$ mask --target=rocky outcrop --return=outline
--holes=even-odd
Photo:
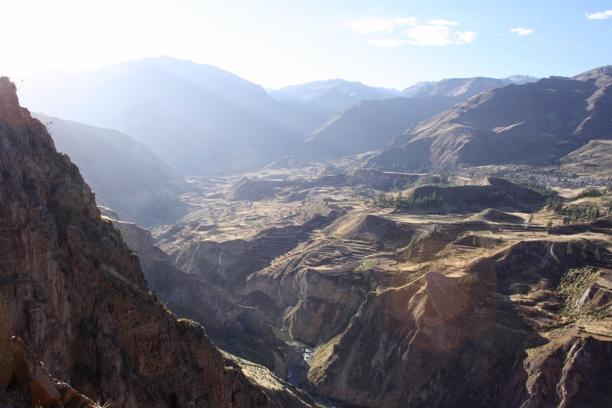
[[[310,381],[321,394],[359,406],[417,407],[460,406],[486,407],[541,406],[607,406],[612,398],[609,383],[611,333],[609,327],[612,318],[609,298],[593,314],[567,314],[563,304],[574,303],[569,293],[590,293],[596,279],[584,281],[585,272],[580,272],[574,280],[565,278],[578,268],[599,268],[609,266],[609,253],[597,242],[571,238],[566,240],[520,242],[458,267],[430,271],[401,286],[370,293],[345,330],[316,349],[308,375]],[[574,334],[564,337],[548,330],[560,328]],[[579,282],[577,290],[567,290],[568,282]],[[608,271],[599,275],[608,283]]]
[[[610,373],[612,357],[612,338],[582,329],[572,329],[567,333],[544,346],[532,350],[524,363],[525,370],[528,376],[526,384],[527,398],[521,406],[525,408],[548,407],[606,407],[612,403],[612,377]]]
[[[415,234],[415,229],[382,217],[369,214],[348,214],[340,218],[326,229],[327,238],[319,237],[306,242],[272,263],[269,267],[251,274],[241,292],[254,307],[267,311],[268,316],[293,337],[310,345],[322,344],[343,331],[370,291],[389,278],[377,269],[378,259],[374,256],[378,251],[391,250],[409,242]]]
[[[113,406],[130,407],[201,407],[308,406],[307,402],[265,370],[256,373],[243,369],[241,363],[225,355],[213,346],[199,325],[179,320],[160,304],[149,290],[137,258],[126,246],[112,224],[101,220],[93,195],[76,168],[65,155],[57,154],[47,130],[24,109],[19,107],[14,85],[4,78],[0,80],[0,201],[0,291],[6,302],[13,334],[21,338],[26,348],[42,362],[51,373],[92,398],[112,402]]]
[[[231,353],[267,367],[283,377],[287,375],[288,362],[295,358],[296,351],[275,335],[273,328],[256,308],[241,306],[230,292],[214,286],[199,274],[193,273],[189,274],[177,268],[169,256],[154,244],[151,233],[132,223],[113,220],[114,225],[119,229],[126,244],[137,253],[142,264],[143,271],[152,290],[179,317],[192,319],[205,326],[207,334],[217,346]]]
[[[197,241],[190,244],[186,250],[171,254],[179,268],[189,273],[198,274],[215,286],[231,289],[241,286],[245,282],[248,275],[269,265],[273,259],[284,254],[308,238],[308,234],[316,229],[326,226],[338,217],[343,211],[338,208],[325,207],[321,213],[317,213],[302,224],[295,224],[282,227],[272,227],[261,231],[250,239],[236,239],[224,241]]]

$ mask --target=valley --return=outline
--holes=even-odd
[[[578,406],[588,398],[580,393],[562,395],[559,387],[578,387],[554,371],[545,371],[545,365],[560,364],[590,377],[603,374],[604,367],[588,366],[555,350],[580,349],[584,359],[605,360],[612,350],[612,315],[611,224],[609,215],[601,221],[581,220],[572,228],[538,190],[504,181],[486,174],[521,174],[510,169],[485,167],[447,177],[374,171],[354,172],[350,161],[342,160],[293,168],[277,168],[225,178],[190,178],[191,190],[181,198],[190,210],[178,223],[153,229],[149,245],[156,245],[173,265],[207,288],[231,305],[221,313],[203,313],[199,302],[157,291],[173,310],[202,323],[219,347],[265,366],[316,396],[350,406],[398,406],[409,397],[411,406],[453,406],[468,401],[471,406],[489,406],[495,400],[534,406],[567,398]],[[557,176],[564,206],[584,205],[584,199],[571,199],[583,190]],[[442,206],[433,201],[410,207],[404,204],[429,195],[436,190]],[[602,215],[609,214],[612,194],[596,198]],[[465,355],[479,371],[462,380],[459,373],[466,369]],[[590,184],[606,184],[609,173],[601,179],[591,178]],[[163,286],[174,287],[178,284],[168,277]],[[383,179],[395,179],[381,189]],[[251,345],[252,336],[257,336],[258,346]],[[215,320],[224,320],[220,331]]]
[[[450,78],[417,83],[399,90],[334,78],[270,90],[214,66],[164,56],[138,59],[83,71],[53,72],[19,82],[0,76],[0,408],[106,408],[110,407],[227,408],[323,408],[434,407],[609,408],[612,404],[612,66],[600,66],[572,76],[524,76]],[[456,36],[455,45],[465,45],[467,33],[450,31],[455,21],[433,20],[424,25]],[[398,24],[417,29],[416,20],[388,20],[383,32]]]

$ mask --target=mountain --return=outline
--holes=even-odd
[[[397,90],[367,86],[359,82],[352,82],[340,79],[334,79],[332,80],[318,81],[297,85],[285,87],[280,89],[271,91],[270,95],[276,99],[283,102],[310,106],[324,110],[330,113],[339,112],[363,100],[375,100],[389,98],[398,95]]]
[[[593,140],[580,148],[572,152],[560,160],[560,165],[561,169],[569,173],[586,176],[593,176],[608,177],[612,176],[612,140]]]
[[[178,197],[182,190],[182,181],[178,173],[161,159],[146,146],[115,130],[99,128],[40,114],[32,115],[45,124],[54,141],[56,148],[61,152],[66,153],[79,168],[87,182],[95,192],[97,204],[114,209],[123,218],[147,226],[171,222],[179,215],[181,206]]]
[[[225,354],[212,345],[201,326],[188,320],[179,319],[163,306],[149,290],[138,260],[125,244],[111,223],[102,220],[91,191],[70,159],[57,152],[45,127],[19,106],[15,86],[5,78],[0,78],[0,224],[3,233],[0,248],[0,354],[0,398],[10,406],[19,407],[44,406],[48,407],[93,406],[92,400],[104,400],[118,407],[226,406],[231,407],[303,407],[313,405],[264,368]]]
[[[459,101],[458,98],[446,96],[428,96],[424,97],[405,98],[397,97],[381,100],[362,101],[342,112],[321,126],[307,141],[308,145],[315,147],[326,156],[335,157],[361,153],[377,149],[387,144],[390,140],[415,124],[433,116],[449,108]]]
[[[478,94],[484,91],[505,86],[512,84],[523,84],[536,81],[537,79],[529,76],[517,75],[501,79],[495,78],[482,77],[466,78],[452,78],[439,81],[421,82],[411,86],[403,90],[400,95],[404,97],[427,96],[440,95],[458,97],[465,99]]]
[[[539,165],[556,163],[563,156],[594,139],[610,139],[612,135],[612,66],[595,69],[572,78],[552,77],[521,85],[511,85],[484,92],[428,120],[409,130],[403,135],[394,139],[393,143],[369,159],[365,165],[381,168],[410,170],[423,169],[449,169],[461,166],[496,164],[532,164]]]
[[[303,140],[303,134],[323,119],[307,111],[283,104],[271,98],[263,88],[215,67],[166,57],[132,61],[91,71],[50,73],[26,80],[19,90],[21,98],[34,110],[51,115],[97,126],[114,129],[127,134],[147,146],[174,167],[186,173],[203,174],[235,172],[257,168],[285,154]]]
[[[401,93],[401,97],[397,97],[380,100],[369,100],[358,103],[338,114],[318,128],[309,140],[311,146],[331,157],[356,154],[383,147],[394,137],[400,135],[417,123],[443,112],[456,104],[484,91],[517,83],[532,82],[534,78],[522,76],[514,76],[504,79],[486,78],[448,79],[437,82],[423,82],[408,88]]]

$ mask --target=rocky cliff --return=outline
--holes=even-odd
[[[1,396],[8,384],[9,392],[22,384],[13,406],[31,406],[34,401],[43,407],[64,406],[62,393],[47,391],[41,398],[34,374],[35,367],[25,370],[7,369],[11,355],[19,355],[21,349],[44,364],[44,370],[92,398],[107,401],[118,407],[203,407],[308,406],[307,402],[266,370],[223,354],[211,344],[200,325],[178,319],[158,302],[148,288],[137,257],[128,249],[111,223],[101,220],[93,195],[76,168],[65,155],[58,154],[45,127],[18,104],[14,85],[6,78],[0,78],[0,292],[6,303],[6,310],[2,315],[0,343],[7,345],[7,332],[15,336],[11,353],[2,353]],[[63,390],[71,388],[58,383]]]
[[[288,361],[295,358],[295,351],[275,335],[273,328],[262,316],[257,309],[240,305],[230,292],[212,285],[198,273],[187,273],[176,267],[169,256],[162,250],[153,244],[151,233],[132,223],[119,221],[114,218],[113,223],[120,232],[127,245],[138,254],[148,283],[157,296],[165,303],[180,317],[192,319],[205,326],[207,334],[216,345],[231,353],[267,367],[282,376],[286,376]]]
[[[610,254],[598,242],[572,237],[560,239],[518,242],[462,264],[459,256],[449,257],[448,249],[443,252],[449,263],[430,264],[427,271],[404,285],[370,293],[345,330],[316,349],[308,377],[320,393],[360,406],[413,407],[491,407],[607,407],[612,401],[610,367],[612,347],[610,301]]]

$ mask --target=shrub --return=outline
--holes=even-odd
[[[587,188],[572,198],[574,200],[587,197],[600,197],[604,195],[604,192],[596,188]]]

